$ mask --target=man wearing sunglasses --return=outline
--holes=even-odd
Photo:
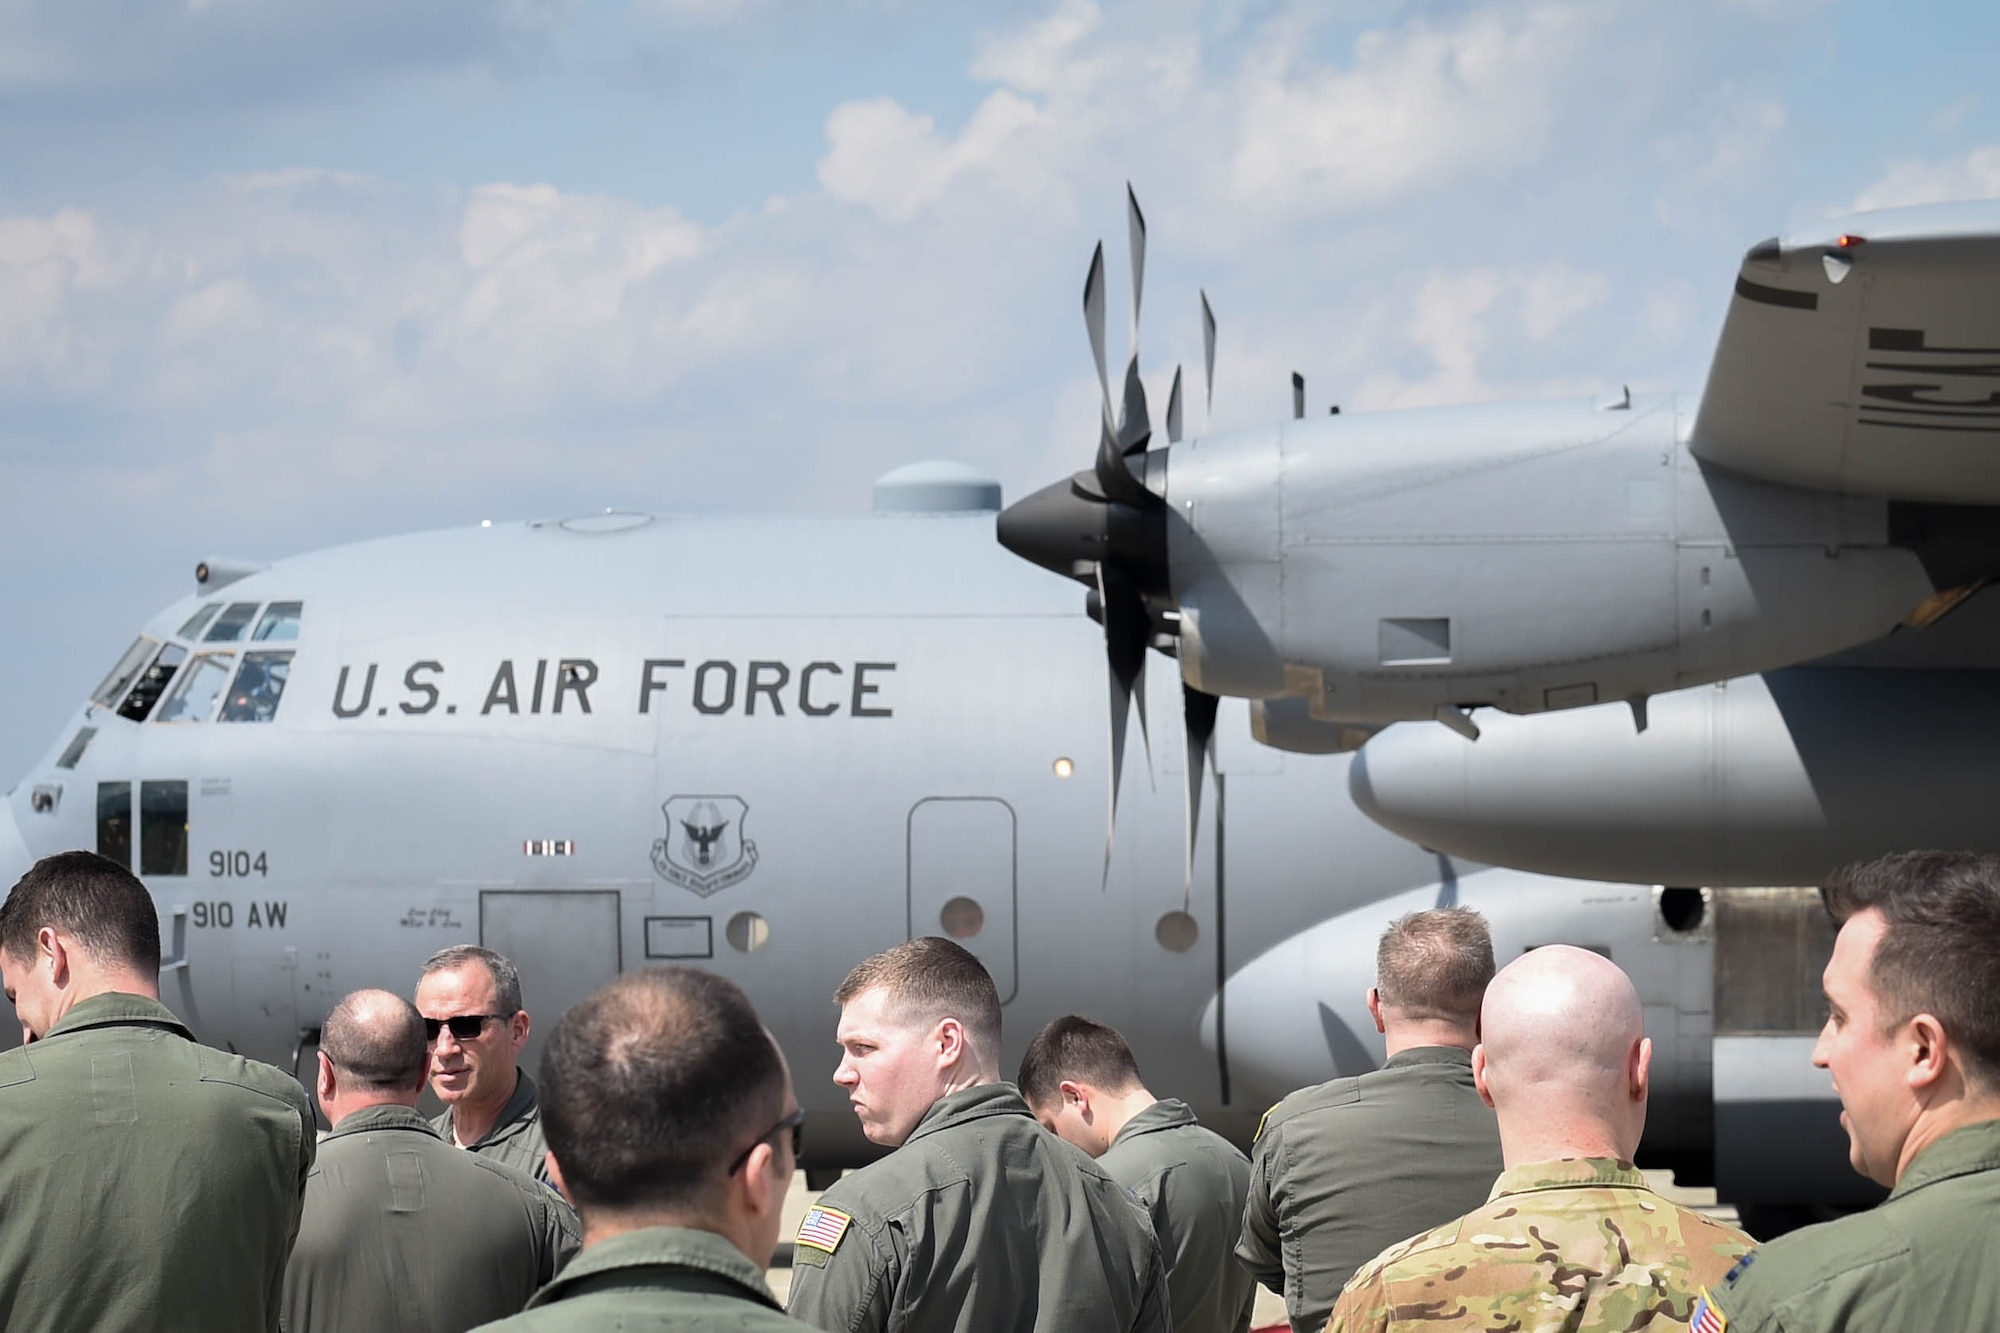
[[[561,1186],[580,1212],[585,1250],[517,1316],[486,1327],[489,1333],[547,1333],[612,1328],[796,1332],[762,1277],[778,1239],[782,1205],[796,1165],[798,1128],[804,1119],[782,1056],[740,989],[728,980],[691,968],[663,968],[624,975],[574,1007],[558,1022],[541,1060],[543,1121]]]
[[[549,1182],[536,1083],[517,1063],[532,1026],[523,1006],[519,973],[506,957],[478,946],[462,945],[440,950],[425,963],[414,998],[432,1043],[430,1086],[447,1110],[431,1123],[447,1141]]]
[[[448,1147],[416,1109],[427,1067],[426,1026],[409,1002],[389,992],[366,989],[343,998],[324,1021],[317,1070],[318,1101],[332,1125],[307,1184],[300,1234],[285,1275],[282,1327],[289,1333],[313,1333],[410,1328],[446,1333],[518,1312],[577,1250],[580,1237],[576,1217],[547,1187],[511,1167]]]

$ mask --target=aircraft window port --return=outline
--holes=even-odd
[[[222,722],[271,722],[274,718],[288,680],[292,652],[247,652],[233,686],[225,697],[220,716]]]
[[[216,643],[236,642],[241,640],[259,608],[257,603],[232,603],[210,626],[205,637],[205,642]]]
[[[97,733],[97,729],[93,727],[83,727],[78,731],[57,761],[56,768],[74,770]]]
[[[178,645],[169,643],[161,648],[158,654],[136,681],[118,709],[119,715],[133,721],[145,721],[156,703],[172,681],[177,670],[187,655],[187,650]]]
[[[235,653],[207,653],[195,655],[175,686],[156,709],[153,719],[156,723],[185,722],[206,722],[213,717],[217,700],[229,679],[235,660]]]
[[[140,871],[141,875],[186,876],[188,869],[188,782],[180,780],[142,782],[140,796]]]
[[[725,934],[729,944],[739,952],[752,953],[759,951],[770,941],[770,923],[759,913],[746,911],[735,914],[726,924]]]
[[[1706,900],[1702,890],[1695,887],[1664,887],[1659,893],[1657,901],[1663,923],[1675,934],[1686,934],[1700,928],[1706,916]]]
[[[297,640],[302,613],[302,602],[271,602],[252,635],[253,641],[262,642],[293,641]]]
[[[61,784],[42,783],[35,786],[31,794],[31,809],[35,814],[55,815],[59,808],[63,791]]]
[[[977,936],[984,927],[984,911],[978,902],[966,896],[957,896],[947,901],[940,910],[940,924],[946,935],[955,940],[963,940]]]
[[[213,602],[201,606],[182,626],[175,637],[192,642],[197,640],[202,631],[220,609],[222,604]]]
[[[108,707],[114,706],[132,683],[142,666],[158,646],[157,641],[141,635],[126,651],[92,696],[93,702]]]
[[[1155,932],[1156,940],[1163,948],[1171,952],[1183,953],[1192,948],[1199,938],[1199,927],[1197,921],[1186,911],[1174,910],[1163,915],[1156,924]]]
[[[104,782],[97,785],[97,853],[129,869],[131,864],[131,784],[127,782]]]

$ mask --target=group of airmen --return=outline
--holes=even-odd
[[[39,861],[0,904],[0,974],[27,1041],[0,1059],[0,1326],[12,1332],[448,1330],[844,1330],[850,1333],[1245,1333],[1257,1281],[1283,1292],[1293,1330],[1864,1330],[2000,1329],[2000,857],[1903,853],[1840,872],[1823,891],[1839,930],[1825,979],[1829,1016],[1812,1059],[1834,1076],[1855,1168],[1891,1190],[1882,1206],[1766,1243],[1657,1195],[1633,1165],[1645,1121],[1652,1050],[1633,983],[1606,957],[1561,945],[1533,949],[1497,971],[1484,921],[1465,908],[1417,912],[1389,926],[1367,1002],[1388,1049],[1382,1069],[1295,1092],[1268,1112],[1247,1158],[1175,1100],[1155,1098],[1121,1035],[1078,1015],[1055,1020],[1034,1038],[1011,1085],[1000,1073],[1001,1009],[992,979],[969,952],[945,939],[917,938],[863,961],[837,990],[840,1085],[868,1139],[891,1152],[826,1189],[796,1229],[788,1303],[766,1286],[805,1119],[785,1056],[737,986],[699,968],[660,968],[623,975],[561,1016],[532,1079],[516,1062],[530,1029],[517,972],[497,953],[462,945],[430,958],[410,1000],[381,990],[345,996],[325,1020],[314,1079],[326,1135],[294,1076],[201,1044],[160,999],[157,909],[130,871],[86,851]],[[447,1111],[432,1121],[415,1109],[427,1078]]]

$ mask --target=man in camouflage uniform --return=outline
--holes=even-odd
[[[431,1123],[446,1141],[548,1182],[547,1153],[535,1082],[517,1062],[531,1031],[531,1018],[523,1006],[519,971],[501,954],[478,946],[462,945],[441,950],[425,962],[414,999],[434,1043],[430,1065],[431,1089],[447,1109]]]
[[[2000,1266],[1994,1224],[2000,1217],[2000,882],[2000,857],[1910,851],[1844,870],[1825,889],[1826,904],[1841,926],[1823,980],[1830,1013],[1813,1054],[1813,1064],[1829,1070],[1841,1100],[1853,1167],[1893,1192],[1877,1209],[1780,1236],[1704,1295],[1692,1322],[1703,1333],[1782,1330],[2000,1329]]]
[[[1139,1068],[1126,1040],[1114,1029],[1073,1014],[1050,1022],[1030,1045],[1022,1061],[1018,1087],[1042,1126],[1092,1156],[1108,1174],[1132,1191],[1149,1211],[1165,1260],[1174,1333],[1246,1333],[1256,1292],[1254,1281],[1232,1254],[1247,1194],[1249,1165],[1242,1151],[1200,1124],[1185,1102],[1156,1099],[1142,1081]]]
[[[1335,1304],[1327,1331],[1561,1329],[1568,1333],[1631,1333],[1684,1328],[1703,1285],[1716,1283],[1754,1243],[1736,1229],[1675,1205],[1651,1191],[1631,1163],[1644,1127],[1651,1051],[1638,994],[1626,975],[1607,959],[1586,950],[1551,944],[1524,955],[1495,976],[1482,1007],[1482,1044],[1472,1053],[1476,1086],[1496,1111],[1506,1166],[1486,1204],[1463,1217],[1391,1247],[1358,1271]]]
[[[835,1074],[870,1140],[896,1151],[836,1183],[807,1214],[796,1237],[789,1312],[829,1333],[884,1333],[891,1328],[947,1333],[1163,1333],[1170,1327],[1163,1258],[1148,1217],[1131,1194],[1077,1149],[1040,1129],[1017,1090],[998,1079],[1002,1011],[991,977],[973,955],[948,939],[910,940],[862,962],[836,991],[842,1059]]]
[[[584,1249],[520,1314],[485,1327],[488,1333],[569,1333],[573,1330],[642,1329],[658,1333],[800,1333],[802,1326],[785,1316],[763,1279],[779,1235],[782,1207],[796,1164],[797,1130],[803,1119],[782,1056],[741,990],[723,977],[677,966],[624,974],[573,1008],[556,1024],[541,1061],[546,1131],[560,1182],[583,1219]]]

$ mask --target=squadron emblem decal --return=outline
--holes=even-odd
[[[705,898],[743,881],[755,870],[759,849],[741,833],[748,806],[740,797],[723,795],[676,795],[661,806],[666,820],[666,836],[654,842],[651,856],[653,867],[661,877]]]

